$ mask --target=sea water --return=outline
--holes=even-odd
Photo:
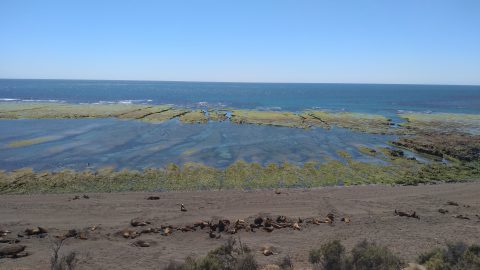
[[[143,169],[150,167],[160,167],[170,163],[183,164],[187,162],[196,162],[223,169],[238,160],[263,164],[289,162],[299,165],[307,161],[323,161],[327,159],[339,159],[338,150],[348,151],[356,160],[371,162],[380,161],[360,153],[357,146],[378,147],[389,147],[389,141],[394,140],[394,136],[367,134],[339,128],[327,130],[319,128],[305,129],[252,125],[238,125],[227,122],[213,122],[205,124],[183,124],[174,119],[160,124],[112,119],[26,119],[22,120],[0,120],[0,169],[9,170],[25,167],[32,167],[37,170],[59,170],[67,168],[79,170],[113,166],[117,168]],[[188,107],[220,107],[250,109],[299,111],[313,109],[375,113],[393,117],[400,111],[471,113],[480,113],[480,86],[390,85],[344,84],[292,84],[169,82],[123,81],[20,80],[0,80],[0,102],[45,102],[171,104]],[[47,138],[44,142],[12,148],[10,143],[36,138]]]

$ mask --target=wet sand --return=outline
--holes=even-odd
[[[233,235],[252,248],[260,265],[278,262],[284,255],[290,255],[298,268],[308,267],[308,251],[330,240],[339,239],[349,250],[356,242],[366,239],[385,245],[408,261],[413,261],[418,253],[444,244],[449,241],[463,241],[469,244],[480,243],[480,206],[480,205],[480,182],[416,186],[374,186],[332,187],[306,190],[300,189],[281,190],[281,194],[277,194],[272,190],[248,191],[216,191],[144,193],[105,193],[89,194],[89,199],[70,200],[75,196],[84,194],[0,195],[0,229],[11,230],[10,238],[15,238],[27,228],[38,226],[46,228],[50,233],[44,238],[30,237],[18,238],[31,255],[16,259],[0,258],[0,269],[49,269],[50,248],[56,235],[62,235],[70,229],[81,229],[101,224],[96,230],[90,233],[87,240],[69,238],[65,243],[64,252],[72,250],[78,252],[80,259],[78,269],[160,269],[171,260],[182,260],[189,255],[201,256],[224,242],[230,236],[224,233],[220,239],[211,239],[206,229],[193,232],[175,232],[169,236],[154,233],[144,234],[134,240],[113,235],[118,231],[130,227],[130,219],[138,217],[150,220],[155,227],[165,224],[170,224],[175,226],[190,225],[197,221],[215,218],[240,219],[251,219],[260,214],[265,215],[295,217],[324,217],[331,212],[338,218],[334,224],[302,225],[302,230],[296,232],[290,228],[276,230],[270,233],[258,229],[255,233],[243,231]],[[265,243],[277,247],[280,254],[264,257],[259,250]],[[406,211],[415,210],[421,219],[394,216],[394,209]],[[155,241],[151,247],[140,248],[130,245],[138,239]],[[352,223],[348,224],[339,221],[339,217],[349,217]],[[456,213],[468,216],[469,220],[455,218]],[[160,200],[145,200],[150,195],[159,196]],[[446,205],[447,201],[459,202],[459,206]],[[187,212],[180,212],[181,202],[187,207]],[[439,208],[448,209],[448,214],[438,213]]]

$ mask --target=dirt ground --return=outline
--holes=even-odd
[[[175,231],[171,236],[164,236],[159,233],[144,234],[133,240],[114,235],[117,231],[131,227],[130,220],[139,217],[151,221],[151,226],[170,224],[175,226],[190,225],[197,221],[219,218],[250,220],[259,215],[284,215],[291,218],[324,217],[331,212],[337,217],[333,225],[324,224],[316,225],[303,223],[300,232],[289,228],[279,229],[269,233],[260,229],[255,232],[241,231],[233,236],[252,248],[260,265],[277,262],[286,255],[290,255],[296,267],[300,269],[308,267],[308,251],[332,239],[339,239],[349,250],[356,242],[366,239],[385,245],[409,261],[413,261],[418,253],[444,244],[450,241],[463,241],[469,244],[480,244],[480,209],[480,182],[416,186],[374,186],[332,187],[306,190],[300,189],[281,190],[281,194],[277,194],[272,190],[248,191],[209,191],[187,192],[88,194],[89,199],[82,198],[82,194],[0,195],[0,229],[13,231],[6,238],[18,238],[30,256],[15,259],[5,258],[0,259],[0,269],[49,269],[52,241],[70,229],[84,229],[99,224],[97,229],[89,233],[87,240],[68,238],[61,252],[76,251],[80,258],[78,269],[160,269],[171,260],[182,260],[189,255],[200,256],[223,243],[230,236],[224,233],[220,239],[210,239],[207,229],[190,232]],[[17,234],[24,234],[24,229],[39,226],[48,229],[48,236],[41,238],[35,236],[19,238]],[[266,257],[258,251],[264,245],[274,245],[280,254]],[[394,209],[406,211],[415,210],[421,219],[395,216]],[[154,241],[151,247],[136,247],[131,244],[138,239]],[[351,224],[340,222],[339,217],[350,217]],[[159,196],[160,200],[145,200],[150,195]],[[447,201],[459,202],[459,206],[446,205]],[[454,218],[455,214],[461,214],[471,219]],[[440,214],[438,208],[448,209],[448,213]],[[188,211],[180,212],[182,202]],[[80,195],[80,199],[72,200],[75,195]]]

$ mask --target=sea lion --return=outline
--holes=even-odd
[[[268,232],[272,232],[274,229],[275,228],[271,226],[270,226],[263,227],[264,230]]]
[[[161,198],[158,196],[150,196],[145,199],[147,200],[158,200]]]
[[[77,234],[77,238],[81,240],[87,240],[88,238],[88,233],[84,231],[82,231]]]
[[[135,241],[132,245],[138,247],[150,247],[151,245],[150,243],[144,240],[139,240]]]
[[[163,233],[161,233],[165,236],[167,236],[171,234],[172,232],[172,231],[171,227],[167,227],[163,228]]]
[[[344,217],[340,220],[348,224],[350,223],[350,219],[348,217]]]
[[[254,223],[258,226],[261,226],[264,221],[265,220],[261,217],[258,217],[254,219]]]
[[[264,226],[267,227],[271,227],[273,222],[272,221],[271,219],[267,217],[264,222]]]
[[[282,216],[278,216],[276,220],[278,223],[283,223],[287,222],[287,220],[286,216],[280,215]]]
[[[333,223],[334,222],[334,218],[335,218],[333,213],[328,213],[330,214],[327,214],[326,218],[330,220],[331,222],[328,223]]]
[[[219,220],[218,227],[218,231],[221,232],[228,230],[229,224],[230,226],[230,221],[227,219],[223,219],[225,220]]]
[[[196,227],[200,227],[200,229],[203,229],[209,225],[209,223],[205,221],[198,221],[200,222],[195,222],[193,226]]]
[[[150,228],[146,228],[142,230],[141,231],[142,234],[145,234],[154,232],[154,228],[148,227]]]
[[[15,244],[20,242],[20,240],[11,238],[8,238],[0,237],[0,243],[2,243]]]
[[[48,231],[44,228],[40,227],[35,227],[37,228],[28,228],[25,230],[25,234],[30,235],[28,236],[33,235],[37,235],[46,234],[47,232]]]
[[[437,210],[439,211],[438,212],[442,214],[444,214],[448,213],[448,210],[441,208]]]
[[[314,218],[309,222],[315,225],[320,225],[322,223],[327,223],[324,221],[322,221],[316,218]]]
[[[139,218],[135,218],[133,219],[132,219],[130,223],[133,227],[142,226],[147,226],[145,225],[150,224],[150,222],[142,220]]]
[[[218,239],[222,236],[220,234],[216,235],[214,231],[210,231],[209,233],[209,237],[213,239]]]
[[[267,249],[264,249],[262,253],[264,256],[269,256],[274,254],[271,250]]]
[[[261,248],[260,250],[264,256],[270,256],[276,254],[275,252],[274,254],[274,250],[275,248],[271,246],[267,245],[266,245],[262,247]]]
[[[396,214],[394,215],[403,216],[409,217],[411,218],[415,218],[419,219],[419,217],[416,213],[415,211],[411,212],[412,213],[408,213],[401,211],[399,211],[395,209],[394,213]]]
[[[296,230],[300,230],[301,229],[299,224],[297,223],[299,222],[295,222],[292,226],[293,229]]]
[[[78,233],[77,230],[73,229],[69,230],[65,235],[64,233],[63,238],[69,238],[76,237]]]
[[[470,218],[466,216],[461,214],[456,214],[458,215],[453,215],[453,217],[460,219],[470,220]]]
[[[177,228],[177,230],[179,230],[183,232],[192,232],[197,230],[194,227],[190,226],[186,225],[188,226],[185,226]]]
[[[117,234],[122,236],[123,237],[128,239],[129,238],[133,239],[139,236],[139,233],[130,229],[124,229],[124,230],[117,232]]]
[[[15,256],[25,250],[26,246],[22,245],[12,244],[14,245],[8,245],[1,248],[0,249],[0,257],[7,256]]]

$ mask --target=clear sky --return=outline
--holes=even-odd
[[[480,84],[480,0],[333,0],[327,1],[315,0],[231,0],[112,1],[94,0],[0,0],[0,78],[49,78],[214,81],[382,83],[473,84]]]

